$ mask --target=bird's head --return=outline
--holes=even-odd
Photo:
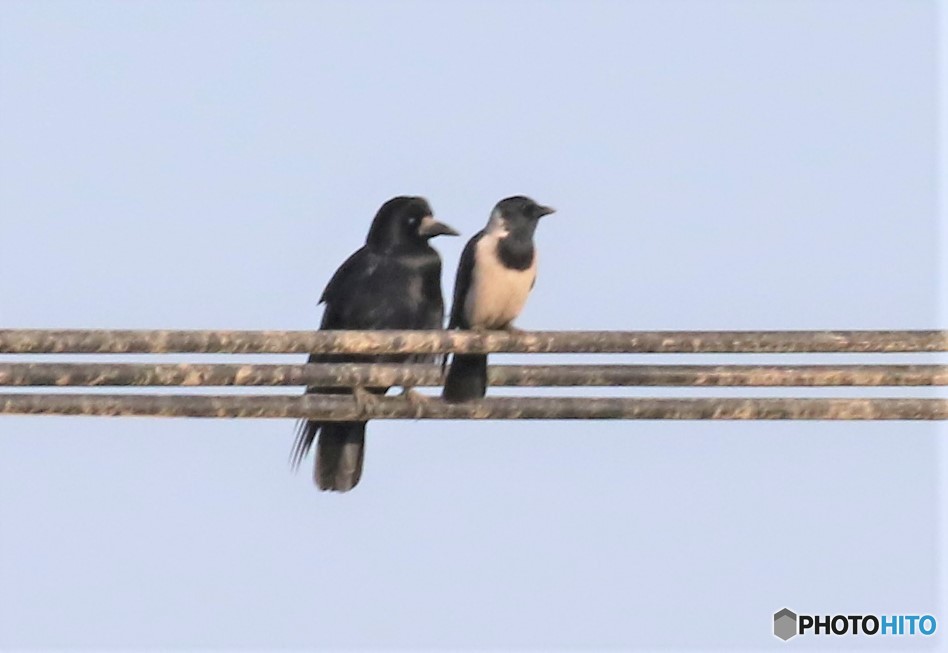
[[[502,200],[495,206],[491,214],[490,227],[500,229],[512,233],[523,233],[532,235],[538,223],[539,219],[555,212],[553,208],[539,204],[530,198],[523,196],[513,196]]]
[[[382,205],[374,218],[367,237],[367,244],[379,247],[391,247],[423,245],[431,238],[441,235],[459,235],[457,231],[445,224],[434,219],[432,209],[425,198],[412,196],[400,196],[389,200]]]

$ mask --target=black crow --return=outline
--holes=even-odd
[[[536,280],[537,258],[533,238],[539,219],[554,212],[552,208],[538,204],[528,197],[516,196],[501,200],[493,210],[486,227],[470,239],[462,253],[456,279],[449,328],[486,330],[491,329],[510,329],[521,311]],[[455,354],[445,381],[443,396],[448,402],[458,402],[485,397],[487,381],[487,356],[483,354]]]
[[[441,281],[441,260],[437,251],[430,246],[429,239],[439,235],[459,235],[454,229],[434,219],[432,210],[426,200],[420,197],[396,197],[383,204],[376,215],[369,230],[365,245],[348,258],[333,275],[319,301],[326,304],[320,329],[376,330],[381,329],[439,329],[443,328],[444,308]],[[349,491],[358,483],[362,473],[366,422],[332,422],[304,421],[300,424],[291,457],[297,467],[318,435],[314,477],[320,490]],[[348,362],[435,362],[432,355],[369,355],[311,354],[309,363]],[[323,394],[354,394],[364,400],[368,393],[382,396],[388,388],[340,388],[308,388],[307,392]]]

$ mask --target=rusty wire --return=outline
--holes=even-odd
[[[865,353],[948,352],[948,331],[668,331],[652,332],[630,331],[510,332],[430,331],[212,331],[46,330],[0,330],[0,354],[95,353],[427,353],[451,352],[472,353],[510,352],[524,353],[743,353],[861,352]]]
[[[46,363],[0,363],[0,386],[319,386],[323,387],[398,386],[428,387],[442,385],[442,369],[433,365],[353,364],[256,364]],[[489,384],[495,386],[543,387],[717,386],[760,387],[874,386],[948,386],[948,366],[919,364],[905,365],[629,365],[502,365],[489,367]]]
[[[361,403],[348,396],[305,395],[296,397],[248,395],[130,395],[0,394],[0,414],[246,418],[303,418],[333,421],[377,419],[604,419],[749,420],[948,420],[948,399],[886,399],[746,398],[663,398],[510,397],[492,398],[459,404],[449,404],[437,399],[414,403],[400,397],[379,398],[369,403]]]
[[[461,352],[578,353],[916,353],[948,351],[948,331],[812,331],[594,332],[329,331],[212,331],[0,330],[0,354],[231,353],[348,353],[371,354]],[[454,405],[432,398],[422,402],[383,397],[365,404],[349,395],[173,395],[25,394],[1,393],[0,414],[205,417],[305,418],[322,420],[393,419],[663,419],[941,420],[948,418],[948,398],[674,398],[500,397]],[[0,386],[319,386],[440,386],[442,369],[429,365],[353,364],[259,364],[2,362],[0,366]],[[489,368],[489,382],[495,386],[754,386],[767,387],[842,386],[948,386],[948,366],[931,364],[891,365],[612,365],[503,365]]]

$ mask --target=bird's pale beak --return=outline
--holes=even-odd
[[[425,216],[421,221],[418,228],[419,235],[430,238],[441,235],[459,236],[460,234],[450,226],[436,220],[431,216]]]
[[[556,212],[554,208],[547,206],[540,205],[537,207],[536,214],[537,218],[543,217],[552,214]]]

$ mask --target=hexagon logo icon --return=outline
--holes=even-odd
[[[773,634],[785,642],[797,634],[797,614],[787,608],[774,613]]]

